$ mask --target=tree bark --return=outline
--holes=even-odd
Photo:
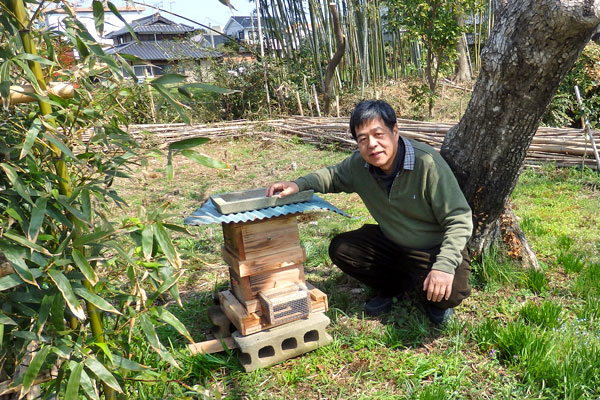
[[[324,84],[324,111],[325,115],[330,115],[331,95],[333,78],[336,68],[340,62],[345,51],[346,39],[342,32],[339,20],[337,9],[335,3],[330,3],[329,6],[333,21],[333,26],[336,42],[336,50],[332,58],[327,65],[326,74]]]
[[[467,82],[472,80],[471,71],[469,65],[469,61],[467,55],[468,50],[465,42],[463,39],[464,35],[462,33],[457,40],[456,48],[458,55],[457,61],[456,62],[454,80],[456,82]],[[457,25],[462,28],[464,25],[464,15],[460,14],[456,14],[455,18]]]
[[[449,131],[445,138],[441,152],[453,170],[463,191],[473,210],[474,231],[468,246],[473,254],[478,255],[490,244],[494,234],[499,228],[498,220],[517,182],[529,146],[542,116],[560,83],[600,23],[600,5],[592,0],[524,0],[507,2],[499,10],[490,38],[482,51],[482,67],[469,104],[461,121]]]

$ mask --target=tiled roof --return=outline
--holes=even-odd
[[[213,57],[221,57],[220,53],[203,48],[199,44],[189,41],[163,40],[161,41],[153,41],[131,42],[113,47],[107,50],[107,54],[127,54],[135,56],[147,61],[164,60],[199,59]]]
[[[135,20],[129,24],[135,33],[155,34],[182,34],[194,32],[196,28],[182,24],[178,24],[161,16],[161,15],[157,13],[152,15]],[[127,27],[122,27],[122,28],[106,35],[107,38],[110,38],[128,33]]]

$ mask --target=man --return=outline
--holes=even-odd
[[[332,261],[343,271],[378,291],[378,295],[365,304],[365,313],[375,316],[390,311],[395,297],[411,289],[421,289],[426,313],[432,322],[438,324],[445,322],[452,314],[454,308],[470,295],[469,279],[470,269],[464,248],[472,232],[471,210],[450,168],[436,150],[425,144],[401,137],[398,131],[395,112],[389,104],[383,101],[370,100],[359,103],[351,114],[350,129],[359,149],[339,164],[327,167],[292,181],[272,183],[267,189],[267,196],[278,195],[283,197],[298,191],[312,189],[320,193],[357,192],[378,225],[368,224],[357,230],[343,233],[333,238],[329,250]]]

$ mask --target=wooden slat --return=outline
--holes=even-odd
[[[250,300],[256,299],[260,291],[267,290],[286,283],[305,283],[303,264],[298,264],[280,268],[257,274],[244,277],[239,277],[233,268],[229,268],[230,274],[230,279],[232,290],[238,299],[243,303]]]
[[[303,247],[296,247],[261,257],[251,258],[241,260],[231,253],[223,245],[222,252],[223,258],[228,265],[233,268],[235,272],[238,276],[243,277],[260,273],[278,268],[291,266],[295,264],[303,263],[306,259],[305,253]]]
[[[260,317],[255,313],[249,314],[241,303],[240,303],[230,290],[219,292],[220,305],[223,311],[242,335],[246,335],[260,331],[261,327]]]
[[[202,342],[195,343],[188,345],[189,350],[193,355],[200,353],[209,354],[224,351],[226,345],[227,349],[234,349],[238,347],[236,342],[234,341],[232,337],[224,337],[226,338],[215,339]]]

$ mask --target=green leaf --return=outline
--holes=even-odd
[[[0,292],[15,287],[24,283],[24,281],[20,278],[18,274],[14,273],[15,274],[10,274],[1,278],[0,279]],[[34,278],[39,278],[42,274],[42,269],[30,269],[31,272]]]
[[[42,124],[39,118],[36,118],[32,123],[29,129],[24,142],[23,147],[21,151],[19,159],[22,159],[28,155],[29,153],[42,128]]]
[[[48,269],[48,274],[59,290],[62,294],[70,309],[77,318],[84,321],[86,317],[82,307],[78,299],[75,295],[73,291],[72,287],[69,281],[62,272],[51,269]]]
[[[47,197],[39,197],[36,201],[31,213],[31,218],[29,224],[28,237],[32,242],[36,242],[39,232],[40,228],[42,225],[46,214],[47,202]]]
[[[104,26],[104,7],[101,1],[95,0],[92,2],[93,10],[93,14],[95,23],[95,27],[97,32],[99,36],[103,36]]]
[[[5,172],[11,183],[19,195],[31,204],[34,204],[29,194],[19,176],[14,168],[3,162],[0,166]]]
[[[0,313],[0,326],[3,325],[18,325],[16,322],[9,317],[2,313]]]
[[[126,28],[128,31],[136,41],[138,40],[136,35],[135,33],[129,24],[121,15],[117,8],[112,2],[108,2],[107,5],[108,7],[119,20],[124,23]]]
[[[193,150],[182,150],[181,153],[184,156],[202,165],[213,168],[222,169],[227,169],[229,168],[228,164],[218,160],[200,154]]]
[[[165,74],[161,76],[150,81],[151,84],[156,85],[176,84],[181,82],[185,80],[187,77],[183,75],[179,74]]]
[[[190,334],[186,328],[174,315],[164,308],[160,307],[154,307],[150,309],[151,313],[161,320],[165,322],[175,328],[178,332],[192,343],[194,342]]]
[[[75,263],[79,269],[90,283],[95,286],[98,282],[98,277],[96,273],[87,260],[80,251],[74,248],[72,251],[72,257]]]
[[[5,232],[4,235],[5,238],[8,238],[24,246],[43,254],[50,256],[52,255],[48,250],[24,237],[14,234],[11,232]]]
[[[64,397],[65,400],[77,400],[78,398],[79,388],[81,379],[81,375],[84,367],[83,363],[76,363],[75,367],[72,370],[66,389]]]
[[[92,356],[89,356],[84,362],[87,367],[101,380],[109,386],[120,393],[124,393],[113,375],[107,370],[105,366]]]
[[[189,149],[206,143],[210,141],[210,139],[201,137],[186,139],[170,143],[168,148],[171,150],[180,150]]]
[[[174,267],[179,268],[181,267],[181,261],[177,252],[167,232],[161,223],[156,223],[153,228],[154,230],[154,235],[161,249],[169,261]]]
[[[42,131],[42,136],[61,150],[61,152],[65,154],[65,156],[69,157],[72,159],[76,159],[76,158],[69,148],[58,138],[55,135],[48,131],[44,131],[43,133]]]
[[[75,247],[80,247],[87,244],[91,243],[95,243],[102,239],[106,238],[108,236],[112,235],[114,231],[105,231],[99,230],[89,234],[83,235],[73,241],[72,246]]]
[[[134,371],[144,371],[148,369],[148,367],[146,367],[126,358],[121,357],[113,354],[113,364],[115,367],[127,370]]]
[[[0,240],[0,250],[8,260],[13,267],[16,273],[21,279],[23,281],[35,286],[39,286],[38,285],[31,271],[25,262],[25,258],[27,257],[27,250],[21,247],[14,246],[3,240]]]
[[[153,229],[151,223],[144,226],[141,234],[142,238],[142,249],[145,259],[149,259],[152,257],[153,249],[154,238],[153,233]]]
[[[155,90],[160,93],[165,100],[175,108],[180,117],[185,123],[190,124],[191,122],[188,115],[184,110],[180,103],[176,102],[163,86],[155,83],[151,83]]]
[[[148,341],[151,346],[159,355],[164,360],[168,362],[175,367],[179,368],[178,364],[170,353],[165,350],[164,346],[160,342],[155,329],[154,325],[146,313],[140,314],[141,327]]]
[[[206,91],[227,95],[237,93],[241,93],[241,91],[239,90],[234,90],[223,88],[208,84],[202,83],[188,83],[190,84],[185,84],[181,86],[184,88],[193,88],[202,89]]]
[[[52,295],[45,295],[42,300],[40,306],[38,315],[36,319],[37,328],[37,332],[40,336],[42,332],[50,313],[51,308],[54,302],[55,297],[57,294]]]
[[[183,270],[165,279],[161,285],[152,296],[150,296],[151,299],[155,299],[161,294],[168,290],[172,287],[177,284],[177,282],[183,274]]]
[[[120,312],[103,298],[95,294],[90,292],[89,290],[82,286],[76,286],[74,285],[73,289],[74,293],[78,295],[98,308],[102,310],[116,314],[122,315],[122,313]]]
[[[32,61],[36,62],[43,65],[54,66],[56,65],[56,63],[50,60],[44,58],[38,55],[34,55],[29,53],[22,53],[18,55],[13,59]]]
[[[191,232],[190,232],[183,226],[167,223],[162,222],[163,226],[168,229],[171,230],[189,235],[191,235]]]
[[[90,193],[89,189],[85,188],[81,191],[81,193],[80,198],[82,211],[86,219],[86,220],[91,221],[92,217],[92,210],[90,197]]]
[[[42,345],[42,347],[38,350],[33,358],[30,363],[24,375],[23,379],[23,383],[22,394],[28,393],[30,389],[38,375],[41,368],[47,356],[51,352],[52,347],[48,345]]]
[[[99,396],[96,389],[93,384],[89,376],[84,369],[81,374],[81,380],[80,384],[83,389],[88,397],[93,400],[100,400]]]

